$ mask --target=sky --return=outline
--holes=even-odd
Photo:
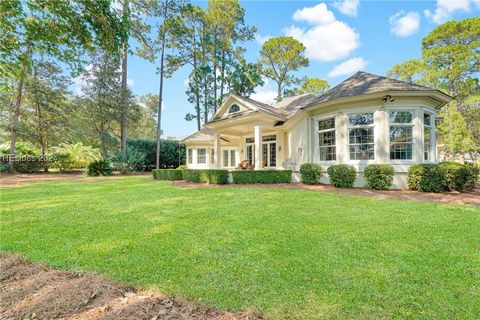
[[[245,16],[246,24],[257,27],[256,39],[243,45],[246,49],[246,59],[250,62],[257,61],[262,43],[272,37],[290,35],[303,43],[311,64],[295,74],[298,76],[316,77],[327,80],[332,87],[359,70],[385,76],[392,66],[411,58],[421,58],[421,40],[439,24],[449,20],[459,20],[480,15],[480,0],[395,1],[364,1],[354,0],[316,1],[251,1],[239,1],[246,11]],[[189,68],[182,68],[164,82],[164,103],[162,125],[164,136],[184,137],[196,131],[196,122],[184,120],[185,113],[194,112],[193,105],[188,102],[186,95],[186,80],[190,72]],[[150,92],[158,94],[159,78],[156,65],[133,55],[129,57],[128,82],[134,93],[139,96]],[[259,87],[251,98],[270,104],[275,96],[274,82],[266,80],[264,87]],[[205,8],[207,1],[193,1],[194,3]]]

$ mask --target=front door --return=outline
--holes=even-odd
[[[262,161],[263,161],[262,165],[265,167],[276,167],[276,142],[264,142],[262,145]]]

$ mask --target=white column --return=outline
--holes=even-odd
[[[255,153],[255,170],[261,170],[262,168],[262,127],[258,125],[254,127]]]
[[[418,109],[413,112],[413,140],[414,144],[413,149],[413,159],[415,163],[422,163],[424,158],[423,153],[423,110]]]
[[[348,135],[348,116],[343,113],[339,113],[336,117],[336,141],[337,163],[346,163],[349,158]]]
[[[214,138],[214,168],[220,168],[220,141],[221,143],[220,135],[219,133],[215,133]]]
[[[383,107],[375,113],[375,163],[386,163],[387,161],[389,150],[389,140],[388,142],[389,132],[388,113]]]

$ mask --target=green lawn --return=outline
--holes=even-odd
[[[163,293],[193,300],[203,304],[233,311],[255,308],[269,319],[377,319],[381,318],[444,319],[480,319],[480,209],[476,207],[372,199],[361,197],[297,190],[238,187],[187,189],[175,188],[169,182],[146,181],[144,176],[85,182],[73,181],[52,182],[1,190],[1,250],[21,253],[30,258],[64,268],[94,271],[141,288],[157,288]]]

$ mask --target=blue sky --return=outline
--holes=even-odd
[[[315,1],[240,1],[246,12],[246,23],[258,27],[257,39],[245,44],[247,61],[256,61],[262,41],[271,37],[289,35],[293,36],[305,44],[310,61],[310,66],[299,71],[296,75],[323,78],[334,86],[358,70],[362,70],[384,76],[392,66],[407,59],[421,57],[421,40],[438,24],[451,19],[458,20],[479,15],[480,9],[480,0],[397,1],[374,1],[340,0],[319,2]],[[162,123],[164,135],[180,137],[196,132],[196,126],[194,121],[189,122],[184,119],[185,114],[193,111],[193,106],[187,100],[185,93],[185,82],[191,70],[184,68],[165,81],[163,118]],[[156,72],[156,65],[132,55],[129,61],[129,82],[135,94],[157,93],[159,78]],[[268,80],[265,86],[257,89],[257,94],[251,97],[268,103],[273,99],[275,90],[272,82]],[[204,7],[207,1],[193,2]]]

